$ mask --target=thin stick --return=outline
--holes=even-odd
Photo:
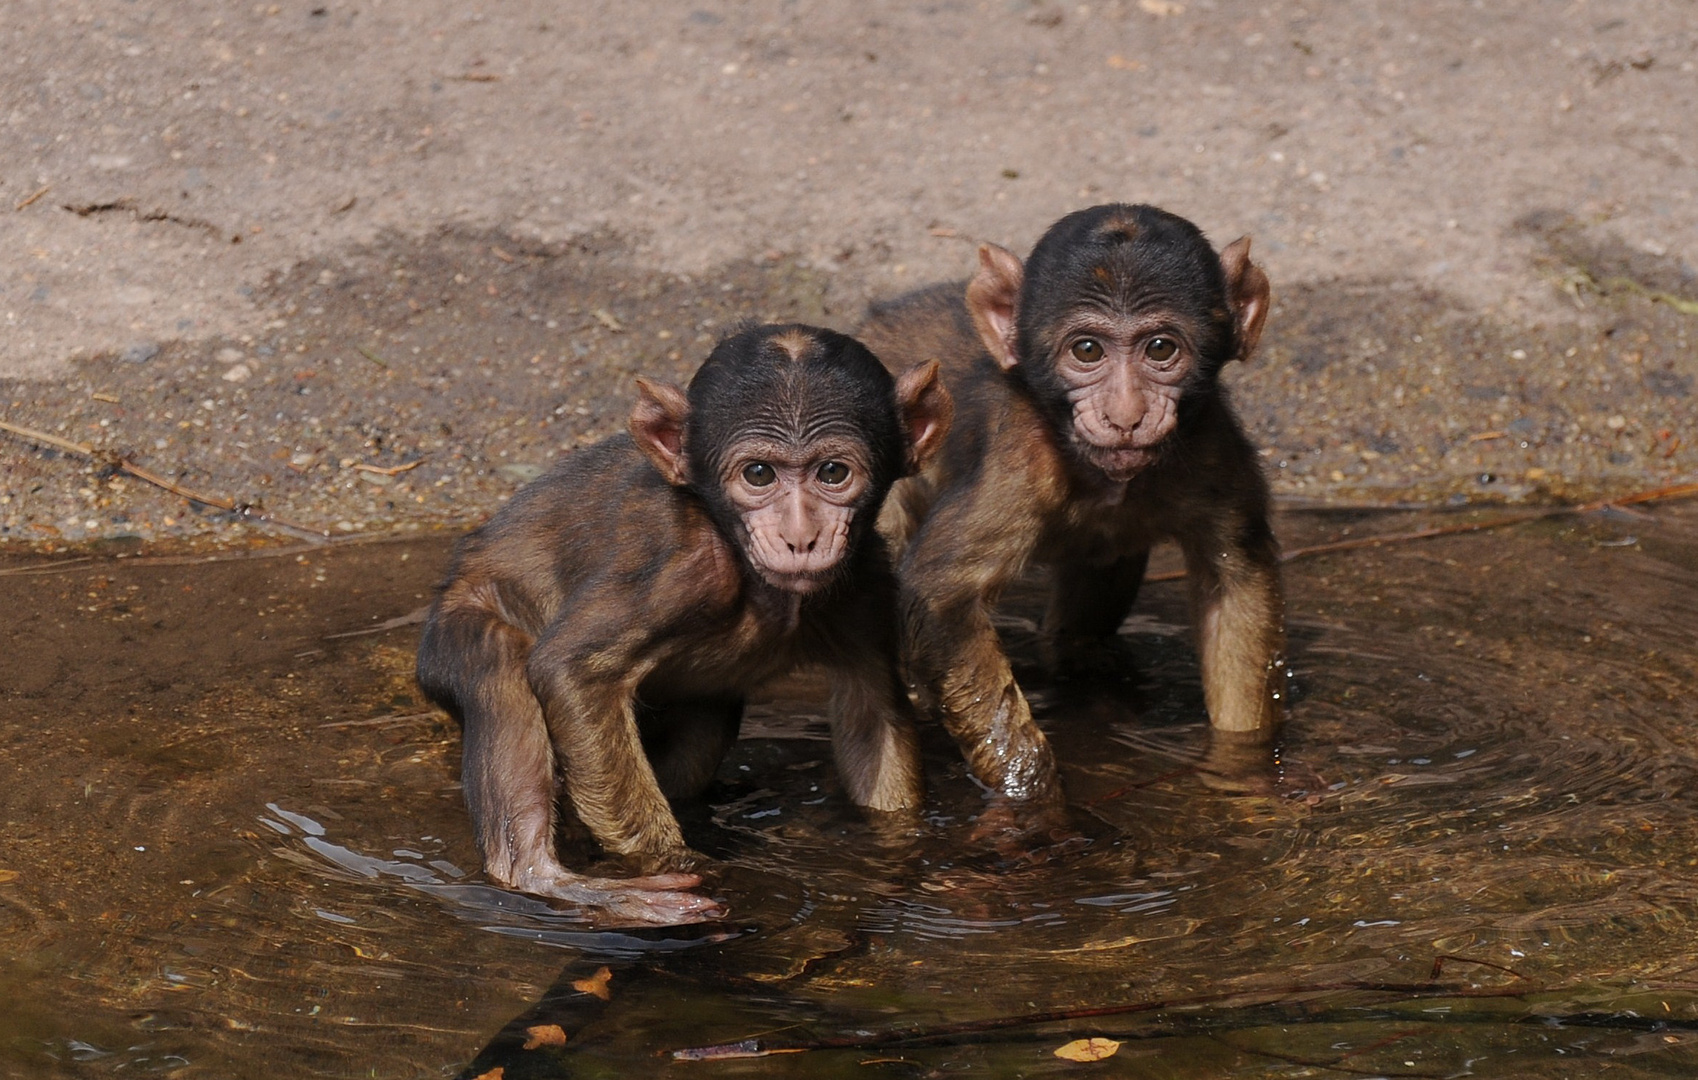
[[[0,420],[0,429],[28,440],[102,463],[185,499],[236,514],[244,519],[272,526],[321,542],[328,540],[328,534],[261,511],[251,505],[216,496],[209,496],[181,486],[136,464],[127,457],[113,452],[99,451],[86,444],[74,442],[34,429]]]
[[[1617,509],[1639,504],[1680,498],[1698,494],[1698,481],[1668,486],[1588,503],[1523,511],[1485,520],[1384,535],[1353,538],[1288,550],[1282,553],[1281,560],[1287,562],[1316,555],[1413,541],[1494,529],[1558,516],[1587,514],[1606,509]],[[1188,574],[1183,569],[1146,576],[1146,582],[1182,581]]]
[[[379,367],[387,370],[390,366],[384,359],[373,351],[362,346],[355,345],[356,351]]]
[[[348,728],[407,723],[437,716],[435,711],[406,714],[389,714],[371,718],[325,723],[318,725],[319,729]]]
[[[944,1042],[954,1038],[1013,1028],[1028,1027],[1209,1005],[1237,998],[1269,997],[1258,1004],[1273,1004],[1290,997],[1316,993],[1357,992],[1391,994],[1409,998],[1499,998],[1524,996],[1532,990],[1471,990],[1429,982],[1419,983],[1340,982],[1291,986],[1267,992],[1236,990],[1179,998],[1006,1016],[868,1035],[843,1036],[772,1045],[756,1038],[660,1052],[678,1061],[709,1061],[770,1056],[774,1054],[836,1049],[866,1050]]]
[[[5,430],[26,439],[80,456],[91,457],[95,454],[93,448],[85,444],[72,442],[44,432],[0,420],[0,430]]]
[[[409,471],[422,465],[425,459],[420,458],[413,461],[400,465],[389,467],[383,467],[362,463],[358,463],[351,466],[352,469],[386,476],[394,476]]]
[[[20,211],[30,206],[47,194],[52,189],[50,184],[40,188],[22,200],[15,204],[14,211]]]

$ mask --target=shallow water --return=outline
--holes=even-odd
[[[1116,647],[1053,671],[1031,629],[1031,590],[1011,598],[1002,626],[1063,765],[1078,834],[1027,854],[1001,854],[969,839],[981,801],[946,742],[928,732],[929,815],[920,835],[890,834],[863,820],[843,801],[804,681],[754,710],[709,802],[682,814],[691,843],[725,860],[711,890],[731,907],[724,924],[667,931],[598,930],[544,904],[483,886],[457,784],[458,734],[410,685],[416,625],[343,638],[419,607],[451,543],[444,537],[218,563],[96,556],[76,565],[4,563],[0,750],[0,1071],[6,1075],[339,1076],[630,1076],[1043,1075],[1089,1069],[1113,1076],[1676,1076],[1698,1069],[1698,826],[1693,691],[1698,685],[1698,506],[1566,519],[1295,561],[1288,569],[1295,702],[1276,764],[1209,763],[1181,584],[1151,583]],[[1277,524],[1287,546],[1428,524],[1422,515],[1286,512]],[[833,1047],[748,1059],[676,1062],[662,1052],[755,1039],[764,1051],[824,1042]],[[1052,1056],[1065,1041],[1095,1034],[1123,1042],[1111,1062],[1081,1066]],[[522,1050],[526,1027],[557,1024],[567,1046]],[[572,987],[608,966],[607,1000]]]

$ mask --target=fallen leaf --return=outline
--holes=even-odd
[[[598,308],[591,312],[591,316],[611,332],[617,333],[623,331],[623,326],[619,319],[606,309]]]
[[[5,869],[0,871],[0,884],[8,883],[17,879],[21,874],[15,870]]]
[[[498,1066],[479,1075],[474,1080],[503,1080],[504,1074],[504,1067]]]
[[[527,1039],[522,1048],[527,1051],[545,1047],[562,1047],[568,1044],[568,1036],[558,1024],[532,1025],[526,1029]]]
[[[1098,1037],[1075,1040],[1056,1049],[1053,1053],[1056,1057],[1077,1062],[1092,1062],[1104,1060],[1116,1054],[1120,1045],[1119,1041]]]
[[[604,965],[588,978],[576,980],[572,983],[573,988],[583,993],[590,994],[604,1001],[609,1000],[611,996],[608,986],[611,976],[611,970]]]

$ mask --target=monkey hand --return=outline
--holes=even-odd
[[[969,842],[990,847],[1004,857],[1025,857],[1038,851],[1068,844],[1083,837],[1072,824],[1064,801],[1058,797],[1036,801],[1026,800],[1017,801],[998,797],[992,799],[977,819],[969,836]]]

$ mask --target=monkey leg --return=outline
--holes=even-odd
[[[1215,536],[1184,545],[1207,707],[1213,730],[1270,739],[1283,719],[1286,672],[1284,657],[1283,603],[1277,553],[1270,533],[1254,545],[1232,544]],[[1222,530],[1229,536],[1257,530]]]
[[[546,726],[523,671],[532,642],[527,634],[476,608],[447,612],[427,630],[420,652],[420,676],[434,696],[451,700],[463,724],[462,778],[464,794],[487,873],[503,885],[518,885],[525,876],[560,869],[553,847],[555,820],[554,760]]]
[[[918,741],[910,706],[893,662],[868,660],[860,664],[831,669],[829,708],[834,754],[837,767],[850,797],[858,805],[877,811],[892,812],[918,810],[924,794]]]
[[[712,900],[681,891],[699,884],[699,878],[684,873],[618,881],[588,877],[570,872],[555,855],[555,760],[543,714],[525,673],[531,638],[484,611],[448,612],[428,628],[420,650],[421,681],[434,698],[449,704],[460,715],[464,730],[462,777],[467,805],[488,876],[498,884],[538,895],[557,897],[598,909],[617,922],[679,924],[718,916]]]
[[[744,711],[744,700],[739,697],[659,704],[640,703],[636,714],[643,747],[661,790],[668,799],[686,799],[700,795],[712,783],[719,765],[737,739]]]
[[[1052,590],[1044,621],[1045,632],[1057,637],[1104,638],[1115,635],[1133,607],[1145,575],[1149,552],[1145,549],[1129,553],[1105,565],[1073,562],[1058,563],[1054,568]]]

